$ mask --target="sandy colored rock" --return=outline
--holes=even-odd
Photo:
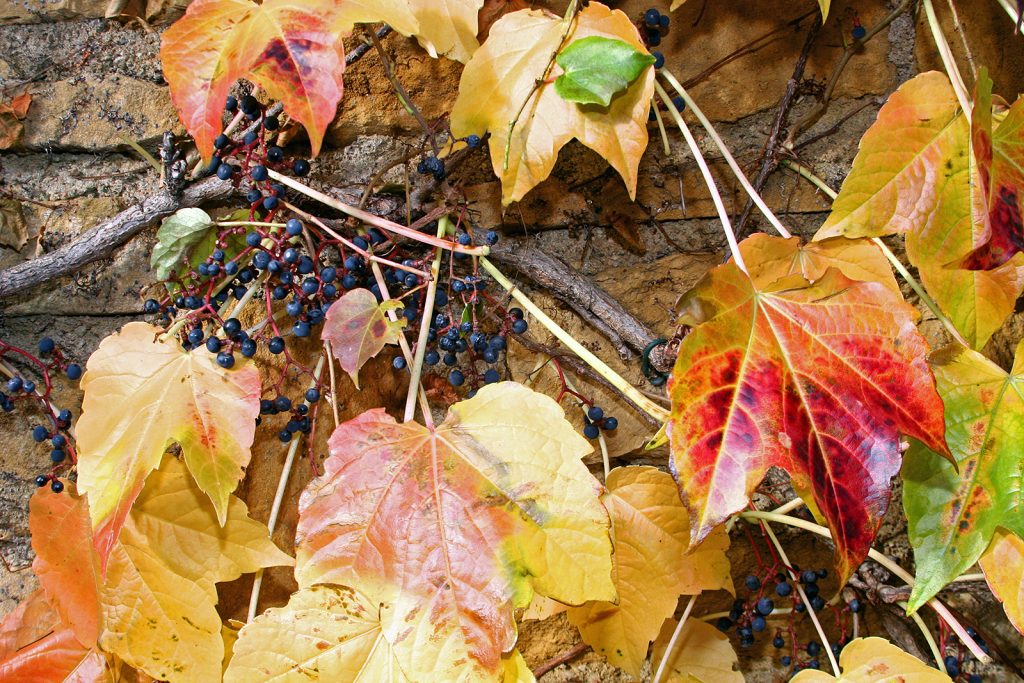
[[[107,0],[0,0],[0,23],[27,23],[37,21],[55,21],[80,17],[103,17],[107,4]]]

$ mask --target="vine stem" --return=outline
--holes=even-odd
[[[269,177],[325,205],[335,209],[345,214],[386,231],[432,246],[477,256],[486,256],[489,252],[489,248],[485,246],[475,247],[467,247],[454,242],[428,235],[381,217],[372,214],[316,190],[276,171],[268,169]]]
[[[664,102],[669,113],[682,133],[700,169],[717,210],[734,260],[737,266],[746,274],[747,270],[730,220],[717,186],[704,157],[688,126],[674,106],[668,94],[659,83],[655,80],[655,89]]]
[[[927,603],[939,616],[957,635],[969,649],[974,657],[983,663],[991,663],[991,658],[981,650],[979,646],[947,608],[937,599],[933,598]],[[803,529],[829,539],[833,539],[830,530],[818,524],[787,515],[781,515],[773,512],[753,511],[745,511],[738,514],[742,518],[776,522]],[[871,548],[868,554],[869,558],[878,563],[912,587],[916,583],[914,577],[888,557]]]
[[[276,526],[292,469],[293,467],[301,438],[294,438],[289,447],[286,458],[278,483],[267,524],[271,536]],[[246,621],[251,622],[255,617],[258,609],[259,597],[265,568],[259,568],[255,574]],[[321,354],[314,370],[310,388],[315,388],[319,383],[327,356],[326,348]],[[308,408],[310,404],[305,398],[302,403]]]
[[[659,73],[683,99],[690,110],[696,117],[718,148],[736,177],[750,198],[765,217],[782,237],[789,238],[791,234],[781,221],[767,205],[748,179],[723,141],[711,123],[690,95],[672,73],[663,68]]]
[[[907,283],[919,298],[953,338],[958,343],[967,348],[971,348],[952,322],[940,309],[937,303],[882,240],[875,236],[871,241],[879,248],[889,261],[892,266]],[[782,164],[796,172],[814,185],[831,199],[835,200],[838,194],[810,169],[802,164],[783,159]]]
[[[700,594],[699,593],[690,597],[678,623],[677,624],[659,664],[656,672],[651,679],[652,683],[659,683],[664,673],[668,663],[672,659],[673,653],[676,648],[684,626],[689,616],[696,601]]]
[[[437,246],[431,267],[429,280],[427,286],[420,326],[411,372],[410,383],[405,406],[404,421],[409,422],[414,418],[416,402],[416,397],[418,393],[433,312],[442,256],[445,250]],[[439,239],[446,234],[450,224],[450,218],[446,215],[438,219],[437,236]]]
[[[336,383],[333,353],[330,340],[324,340],[324,345],[328,358],[328,366],[330,382],[330,403],[332,408],[333,418],[335,429],[338,427],[340,422],[338,409]]]
[[[934,659],[936,660],[938,669],[949,674],[939,648],[935,640],[927,626],[917,612],[910,614],[912,619],[918,627],[928,646]],[[900,601],[897,604],[906,610],[909,608],[908,603]]]
[[[971,108],[967,90],[954,58],[950,47],[943,33],[933,6],[932,0],[922,0],[928,22],[929,27],[946,72],[950,80],[965,117],[970,121],[971,115]]]
[[[248,221],[214,221],[214,225],[222,227],[251,227],[249,226],[261,227],[282,228],[286,227],[286,223],[270,222]]]
[[[671,155],[671,150],[664,122],[659,109],[653,101],[652,103],[652,110],[654,111],[655,117],[663,145],[663,150],[666,156]]]
[[[480,257],[479,262],[481,267],[513,297],[520,303],[557,338],[606,380],[626,396],[637,406],[657,421],[664,423],[668,420],[669,412],[646,397],[635,387],[590,351],[546,314],[523,292],[517,287],[486,257]]]

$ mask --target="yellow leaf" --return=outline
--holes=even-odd
[[[242,572],[276,564],[291,564],[291,559],[272,546],[266,527],[248,518],[245,505],[232,496],[228,502],[226,523],[222,528],[205,498],[179,463],[169,456],[159,472],[150,477],[110,554],[105,582],[101,594],[105,630],[100,639],[101,647],[158,679],[173,683],[218,680],[224,651],[221,621],[215,607],[217,597],[214,582],[234,579]],[[178,505],[185,505],[196,509],[179,509]]]
[[[606,482],[609,492],[603,499],[611,517],[615,541],[614,578],[618,593],[618,604],[596,600],[568,610],[568,619],[581,630],[582,639],[612,664],[639,678],[651,642],[658,634],[665,620],[671,617],[681,594],[698,594],[704,590],[733,589],[728,558],[729,539],[722,526],[715,530],[695,549],[687,555],[690,538],[689,519],[671,475],[655,467],[618,467],[610,472]]]
[[[104,561],[149,473],[158,465],[167,446],[176,441],[198,485],[211,498],[221,525],[227,520],[229,495],[235,488],[250,457],[261,388],[258,370],[247,362],[231,370],[223,370],[204,349],[188,354],[175,341],[159,341],[160,328],[136,322],[127,324],[119,333],[106,338],[89,360],[82,384],[84,393],[83,412],[77,424],[79,490],[87,495],[100,558]]]
[[[480,45],[477,39],[478,27],[478,13],[485,0],[407,0],[419,23],[417,38],[422,46],[429,51],[438,53],[465,64]]]
[[[979,560],[979,564],[984,573],[990,589],[1002,603],[1007,617],[1017,630],[1024,634],[1024,539],[1002,528],[998,528],[988,548]]]
[[[691,617],[684,625],[674,650],[674,655],[666,667],[666,675],[661,679],[663,683],[691,683],[695,681],[706,683],[743,683],[744,677],[738,670],[738,658],[727,636],[711,625]],[[671,619],[665,622],[655,642],[651,661],[655,667],[661,662],[677,622]]]
[[[503,674],[502,683],[535,683],[536,680],[532,671],[518,650],[514,650],[509,654],[504,656],[502,660],[503,664]]]
[[[563,100],[555,91],[552,83],[562,70],[556,65],[546,73],[566,34],[566,25],[561,19],[540,10],[522,10],[504,16],[491,27],[488,41],[473,55],[462,74],[459,93],[451,115],[451,127],[456,138],[490,131],[490,152],[494,171],[501,179],[504,205],[517,201],[552,172],[559,150],[574,138],[604,157],[625,181],[631,198],[635,197],[638,164],[648,142],[647,119],[654,86],[654,69],[648,69],[628,89],[614,98],[609,107],[581,106]],[[578,16],[565,45],[590,36],[601,36],[625,41],[646,55],[647,51],[628,15],[592,1]]]
[[[951,679],[944,673],[923,663],[918,659],[881,638],[875,637],[855,639],[845,646],[841,652],[839,662],[842,674],[838,679],[825,672],[806,669],[790,680],[794,683],[826,683],[838,681],[844,683],[951,683]]]
[[[409,4],[410,0],[339,0],[336,4],[335,14],[332,21],[332,28],[335,33],[347,34],[351,32],[355,24],[384,22],[403,35],[410,36],[416,34],[419,28],[417,20]]]

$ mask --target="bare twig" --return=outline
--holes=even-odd
[[[556,656],[541,664],[532,671],[534,677],[539,678],[554,669],[561,665],[571,661],[585,653],[592,648],[584,642],[580,642],[568,650]]]

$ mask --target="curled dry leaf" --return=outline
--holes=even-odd
[[[839,662],[842,673],[838,678],[824,672],[808,669],[801,672],[791,679],[794,683],[833,683],[837,681],[843,683],[952,683],[951,679],[944,673],[928,665],[885,640],[877,637],[855,639],[846,645],[841,652]]]
[[[601,155],[623,177],[632,199],[635,195],[639,161],[648,143],[647,120],[654,84],[654,71],[649,67],[630,87],[613,99],[609,107],[575,105],[561,98],[549,80],[558,77],[562,70],[556,65],[547,73],[554,55],[565,45],[594,35],[624,41],[643,54],[647,53],[635,26],[624,13],[593,1],[576,17],[574,26],[567,26],[563,20],[540,10],[524,10],[504,16],[493,25],[486,43],[474,53],[462,74],[459,93],[451,114],[452,133],[457,137],[490,132],[490,153],[495,174],[502,180],[502,203],[516,202],[552,172],[559,150],[574,138]]]
[[[178,443],[193,477],[213,503],[222,524],[226,521],[229,495],[235,488],[250,457],[261,388],[259,373],[253,365],[244,361],[230,371],[219,367],[210,353],[186,353],[175,340],[160,341],[161,328],[135,321],[124,326],[120,332],[105,338],[90,358],[81,384],[84,394],[82,415],[77,423],[79,490],[88,496],[97,549],[103,564],[149,473],[158,465],[169,444]]]
[[[730,539],[722,526],[712,532],[700,546],[689,552],[689,519],[671,475],[655,467],[617,467],[607,476],[604,503],[611,517],[615,546],[613,563],[618,602],[590,602],[568,610],[568,619],[580,629],[583,640],[612,664],[639,678],[650,644],[657,636],[664,621],[674,613],[680,595],[720,589],[733,590],[727,551]]]
[[[331,343],[332,352],[345,372],[349,374],[355,386],[359,388],[358,373],[360,368],[371,358],[377,355],[387,343],[396,344],[405,320],[401,318],[393,323],[385,313],[402,307],[402,303],[396,299],[380,303],[369,289],[359,288],[348,292],[328,309],[322,332],[322,339]]]
[[[916,311],[885,286],[872,282],[854,282],[833,267],[811,285],[797,274],[765,286],[753,281],[732,262],[715,268],[681,300],[681,322],[694,328],[682,343],[670,382],[672,414],[668,424],[672,470],[690,514],[692,544],[700,542],[711,530],[744,506],[771,465],[788,471],[797,490],[831,529],[837,545],[837,567],[843,582],[867,554],[889,502],[892,478],[898,474],[901,461],[900,434],[914,436],[945,455],[943,407],[926,361],[927,345],[915,327]]]
[[[31,93],[23,93],[11,99],[8,103],[0,103],[0,150],[8,149],[18,142],[24,129],[23,121],[27,115],[32,99]]]
[[[310,484],[300,499],[297,535],[298,559],[296,575],[301,587],[325,583],[352,586],[383,606],[381,624],[404,672],[414,680],[493,680],[517,638],[513,609],[527,606],[535,590],[565,603],[580,604],[591,599],[614,600],[608,514],[599,501],[603,488],[580,461],[591,446],[564,421],[563,410],[551,399],[509,381],[485,386],[472,398],[453,405],[445,422],[432,430],[412,422],[399,423],[378,408],[340,425],[332,436],[324,475]]]

